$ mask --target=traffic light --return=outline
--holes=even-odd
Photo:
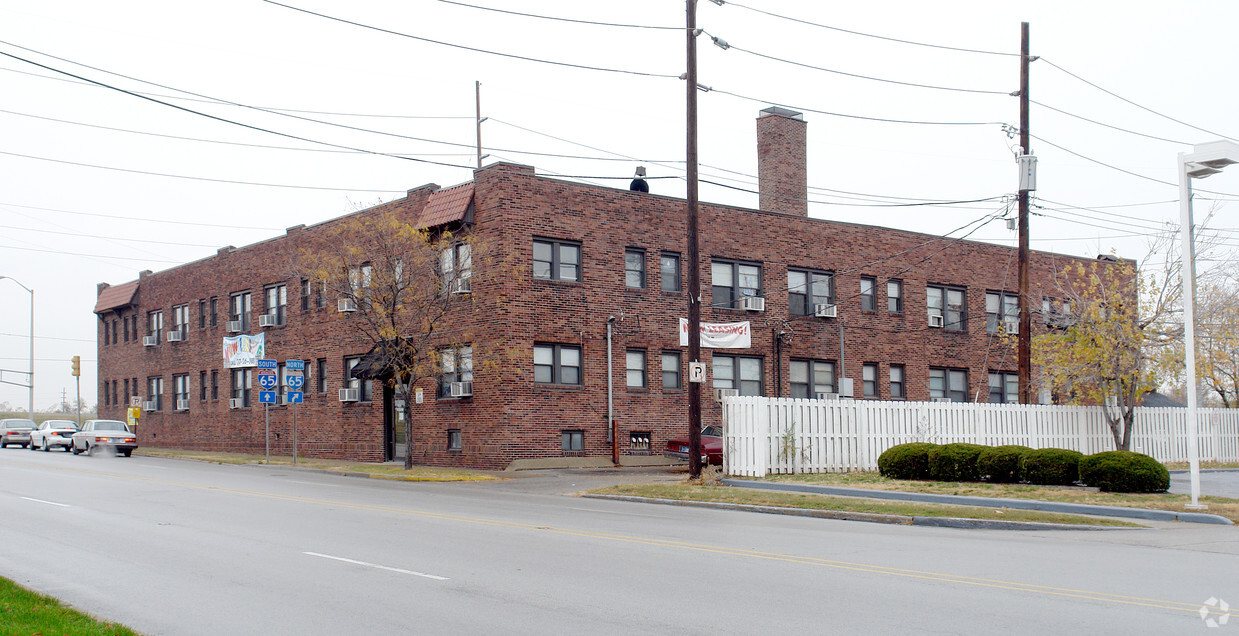
[[[72,376],[80,376],[80,356],[76,355],[71,358],[72,370]]]

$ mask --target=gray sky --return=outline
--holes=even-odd
[[[275,235],[292,225],[323,221],[431,181],[446,186],[469,180],[474,158],[474,81],[482,81],[483,147],[490,157],[535,165],[541,173],[624,187],[638,164],[657,177],[684,176],[684,37],[681,30],[607,26],[512,15],[439,0],[354,0],[348,3],[287,0],[294,7],[421,38],[518,56],[649,75],[569,67],[476,52],[342,23],[258,0],[219,0],[212,3],[44,1],[0,4],[0,52],[235,123],[228,123],[97,86],[3,55],[0,64],[0,273],[35,289],[36,408],[47,408],[74,391],[68,358],[83,356],[83,398],[96,401],[95,284],[127,282],[144,269],[158,270]],[[702,200],[756,207],[755,116],[772,103],[803,110],[808,124],[811,216],[879,225],[960,236],[1007,207],[1002,200],[938,207],[876,207],[897,203],[986,199],[1013,194],[1017,187],[1011,140],[1000,125],[1018,123],[1018,57],[919,46],[892,40],[1018,54],[1020,21],[1030,21],[1032,64],[1032,135],[1040,167],[1031,231],[1034,249],[1089,256],[1104,252],[1143,258],[1148,235],[1178,218],[1175,154],[1238,131],[1232,28],[1239,23],[1239,3],[1222,0],[1191,2],[922,2],[841,3],[748,0],[722,5],[700,1],[699,81],[715,90],[700,94],[702,180]],[[683,27],[684,2],[637,0],[621,3],[461,0],[466,4],[576,20],[662,27]],[[29,295],[10,281],[0,281],[0,369],[27,369]],[[1232,196],[1201,195],[1231,201],[1239,194],[1239,168],[1195,185]],[[969,237],[1011,245],[1016,234],[994,219]],[[682,178],[651,180],[654,193],[684,196]],[[0,400],[25,408],[26,389],[0,383]],[[872,121],[858,118],[981,124],[945,126]],[[1214,227],[1239,227],[1225,205]],[[410,155],[416,161],[345,150]],[[730,43],[729,51],[711,44],[711,35]],[[1214,203],[1197,202],[1198,217]]]

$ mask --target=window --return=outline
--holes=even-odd
[[[584,431],[580,430],[566,430],[561,432],[561,447],[563,452],[568,453],[580,453],[584,452]]]
[[[207,324],[207,303],[206,299],[200,299],[198,305],[198,327],[200,330],[205,328]]]
[[[461,429],[449,429],[447,432],[447,451],[461,451],[462,449]]]
[[[179,406],[183,403],[188,403],[190,395],[190,376],[186,374],[173,375],[174,395],[175,402],[174,406],[177,410],[181,410]]]
[[[206,401],[208,396],[208,380],[207,371],[200,371],[200,395],[199,397],[200,401]]]
[[[679,253],[667,252],[663,252],[660,256],[660,267],[661,289],[665,292],[679,292],[681,288],[680,257]]]
[[[126,315],[126,317],[122,317],[123,325],[123,336],[126,343],[130,341],[129,319]]]
[[[104,397],[104,406],[109,406],[111,405],[109,389],[109,382],[105,380],[102,386],[102,393]]]
[[[647,359],[646,350],[642,349],[628,349],[626,352],[626,386],[629,388],[635,388],[642,389],[647,388]]]
[[[316,372],[315,376],[316,380],[316,389],[318,393],[327,393],[327,360],[324,358],[318,358],[316,361]]]
[[[190,319],[189,308],[189,304],[178,305],[173,307],[174,322],[173,329],[181,334],[182,339],[187,337]]]
[[[1019,310],[1018,295],[1005,292],[991,292],[986,292],[986,328],[988,333],[994,334],[999,333],[1000,325],[1003,332],[1009,334],[1018,334],[1019,322]]]
[[[162,342],[161,333],[163,326],[163,316],[161,310],[148,312],[148,323],[149,331],[148,335],[153,336],[156,343]]]
[[[989,403],[1004,403],[1015,404],[1019,403],[1019,397],[1018,374],[1011,372],[1001,372],[989,371],[989,392],[988,399]]]
[[[152,402],[154,407],[153,410],[158,411],[162,409],[161,398],[163,384],[161,376],[148,377],[147,388],[147,401]]]
[[[954,369],[930,367],[930,398],[946,398],[954,402],[968,402],[968,390],[967,371],[962,369]]]
[[[543,384],[576,385],[582,384],[581,364],[581,347],[573,345],[549,344],[535,344],[534,351],[534,369],[535,383]]]
[[[127,400],[130,393],[130,380],[127,378],[123,380],[124,386],[124,394]]]
[[[833,275],[829,273],[804,270],[789,269],[787,275],[789,298],[789,314],[794,315],[814,315],[814,304],[834,304]]]
[[[652,437],[650,431],[630,431],[630,450],[639,453],[647,453],[651,451],[652,447]]]
[[[889,371],[890,393],[890,399],[907,399],[905,376],[905,367],[902,365],[891,364]]]
[[[664,390],[677,390],[682,389],[681,378],[681,354],[678,352],[668,352],[664,351],[661,355],[662,386]]]
[[[351,291],[355,299],[362,299],[365,295],[365,290],[369,289],[371,285],[373,268],[371,264],[367,263],[357,267],[353,267],[349,269],[349,280]]]
[[[713,367],[713,388],[728,388],[737,389],[740,396],[759,396],[763,394],[763,379],[762,358],[750,356],[738,356],[714,354],[712,363]]]
[[[862,367],[862,383],[863,397],[873,399],[879,398],[878,382],[877,380],[878,374],[878,365],[875,363],[865,363]]]
[[[252,386],[253,370],[250,368],[237,368],[231,370],[231,398],[240,400],[240,406],[247,408],[251,406],[250,394]]]
[[[118,340],[117,321],[113,320],[111,323],[111,342],[116,345],[119,341]]]
[[[285,362],[277,364],[277,373],[276,404],[281,405],[286,404],[286,393],[287,371]]]
[[[966,311],[965,292],[964,288],[929,285],[927,289],[927,310],[930,317],[941,316],[943,327],[948,330],[959,331],[965,330],[967,316]]]
[[[789,366],[789,381],[792,398],[813,399],[819,392],[836,393],[836,369],[835,362],[822,360],[792,359]]]
[[[210,318],[209,325],[213,327],[217,326],[218,304],[218,300],[215,296],[209,299],[210,313]]]
[[[473,367],[472,346],[465,346],[444,348],[439,350],[440,362],[440,381],[438,397],[450,397],[450,387],[453,382],[473,382]]]
[[[1072,308],[1069,301],[1064,301],[1060,303],[1055,299],[1050,297],[1043,297],[1042,302],[1042,319],[1047,327],[1064,329],[1070,327],[1075,321],[1072,315]]]
[[[440,256],[440,274],[442,278],[443,288],[449,291],[453,289],[453,284],[455,280],[468,281],[471,277],[471,245],[464,243],[460,243],[444,249]]]
[[[869,276],[863,276],[860,280],[860,288],[861,310],[871,312],[876,311],[876,278]]]
[[[230,295],[230,321],[239,321],[242,333],[250,330],[250,314],[252,307],[250,292],[239,292]]]
[[[897,314],[903,313],[903,284],[902,280],[892,279],[887,281],[887,307],[888,313]]]
[[[117,393],[118,383],[114,379],[111,383],[111,401],[112,405],[118,405]]]
[[[302,278],[300,281],[300,301],[301,311],[304,313],[310,311],[314,287],[313,282],[307,278]]]
[[[534,239],[533,246],[533,274],[536,279],[567,281],[581,281],[581,247],[579,243],[570,242],[551,239]]]
[[[108,323],[106,320],[102,320],[103,329],[102,327],[103,335],[104,345],[111,345],[110,336]]]
[[[625,286],[631,288],[645,288],[646,284],[646,255],[644,249],[634,248],[629,248],[625,250]]]
[[[362,361],[362,356],[353,356],[344,358],[344,367],[345,371],[344,376],[344,388],[355,389],[359,390],[359,396],[358,401],[363,402],[371,402],[370,381],[352,377],[352,370]]]
[[[264,306],[266,315],[275,317],[278,325],[285,325],[287,293],[286,292],[286,285],[280,284],[266,287],[264,290],[265,300]]]
[[[730,308],[736,309],[740,308],[740,298],[761,296],[761,266],[757,264],[720,260],[713,260],[712,265],[712,301],[714,307]]]
[[[217,369],[210,372],[211,390],[211,399],[214,400],[218,399],[219,392],[218,373]]]

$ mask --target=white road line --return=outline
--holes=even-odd
[[[27,497],[22,496],[21,498],[29,501],[51,505],[61,507],[71,507],[70,505],[49,501]]]
[[[356,560],[313,552],[304,552],[302,554],[363,566],[416,576],[435,580],[444,581],[449,580],[448,578],[439,576],[386,566]]]

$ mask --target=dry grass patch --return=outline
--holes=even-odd
[[[494,476],[483,472],[460,469],[415,466],[407,471],[400,465],[341,461],[298,457],[296,467],[338,472],[364,473],[374,478],[407,481],[480,481],[497,480]],[[155,448],[138,448],[135,453],[142,455],[200,461],[224,464],[266,464],[266,456],[262,455]],[[293,466],[292,457],[271,455],[270,465]]]
[[[1138,524],[1114,519],[1024,510],[931,504],[795,493],[785,493],[720,486],[702,486],[686,481],[673,484],[642,484],[614,486],[590,491],[591,494],[621,495],[660,499],[725,503],[819,510],[830,510],[916,517],[947,517],[973,519],[1129,527],[1143,527]]]

